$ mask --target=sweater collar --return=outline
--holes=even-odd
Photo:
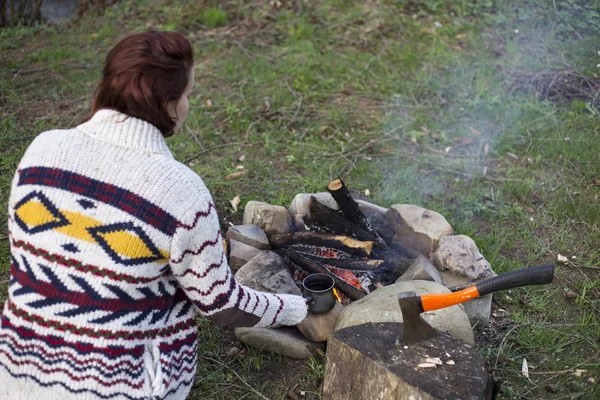
[[[143,120],[133,117],[127,115],[112,109],[100,109],[93,115],[91,119],[76,128],[92,138],[119,146],[149,152],[171,155],[166,142],[160,130],[153,125]]]

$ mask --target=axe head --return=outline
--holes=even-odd
[[[439,332],[426,322],[421,316],[423,310],[420,297],[414,292],[404,292],[399,294],[399,303],[403,318],[403,339],[405,343],[414,343],[419,341],[433,338],[439,336]]]

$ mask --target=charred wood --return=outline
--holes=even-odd
[[[309,202],[309,215],[304,216],[303,220],[306,226],[311,230],[323,233],[328,233],[338,235],[348,236],[354,239],[362,241],[374,241],[375,239],[372,234],[361,227],[357,224],[351,221],[340,212],[332,209],[320,203],[312,196]]]
[[[292,233],[281,235],[274,235],[269,238],[270,245],[274,248],[279,248],[288,247],[297,244],[308,245],[338,249],[357,257],[368,257],[372,250],[373,246],[373,241],[361,241],[353,239],[349,237],[325,233],[311,232],[292,232]]]
[[[294,245],[289,248],[304,256],[321,264],[326,264],[334,267],[340,269],[355,271],[369,271],[380,267],[384,262],[383,260],[369,259],[368,260],[355,258],[348,254],[340,251],[333,252],[331,249],[323,248],[307,248],[306,246],[298,245]],[[323,253],[335,253],[331,256],[322,256]]]
[[[327,187],[327,190],[332,196],[337,203],[343,213],[348,219],[356,224],[366,231],[370,233],[372,239],[382,246],[386,246],[385,242],[370,224],[367,218],[361,210],[356,202],[351,195],[347,187],[340,178],[338,178],[330,182]]]

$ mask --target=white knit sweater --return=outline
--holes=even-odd
[[[13,181],[9,202],[9,230],[11,246],[11,277],[8,297],[0,317],[0,399],[78,399],[185,399],[194,381],[197,346],[196,310],[214,321],[230,326],[272,326],[297,324],[306,316],[306,305],[300,296],[267,294],[244,287],[235,280],[227,264],[217,214],[210,195],[200,177],[173,158],[159,130],[149,123],[109,110],[100,110],[89,121],[74,129],[43,132],[36,138],[26,152]]]

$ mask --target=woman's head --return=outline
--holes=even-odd
[[[193,71],[193,51],[190,42],[179,33],[171,32],[148,31],[126,37],[109,52],[104,66],[102,78],[96,90],[93,103],[93,112],[103,108],[115,109],[127,115],[147,121],[157,127],[164,136],[170,136],[181,126],[189,109],[187,97],[192,89],[194,80]]]

